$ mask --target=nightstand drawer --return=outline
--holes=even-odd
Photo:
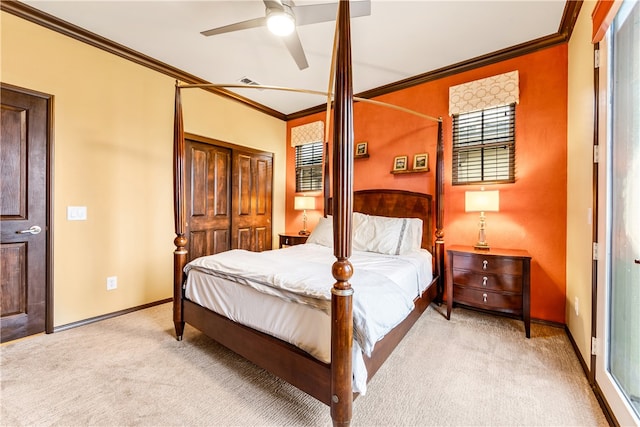
[[[510,294],[500,293],[465,287],[454,285],[454,292],[456,301],[462,304],[466,304],[478,308],[515,314],[522,314],[522,295],[518,294]]]
[[[466,270],[462,270],[454,268],[453,273],[453,279],[454,283],[475,288],[522,294],[522,276],[506,275],[496,275],[488,273],[484,274]]]
[[[496,273],[514,275],[522,275],[523,267],[523,262],[519,259],[508,258],[482,254],[453,254],[453,265],[457,268],[470,270],[478,272]]]

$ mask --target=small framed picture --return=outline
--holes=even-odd
[[[368,154],[368,143],[366,142],[360,142],[356,144],[355,153],[356,156],[364,156]]]
[[[408,157],[405,155],[401,156],[396,156],[394,159],[393,167],[393,171],[400,171],[407,170],[407,163]]]
[[[421,170],[428,169],[428,153],[423,153],[419,154],[415,154],[414,156],[413,169],[416,170]]]

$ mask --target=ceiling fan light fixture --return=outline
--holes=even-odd
[[[283,10],[277,10],[269,9],[267,12],[267,28],[274,34],[280,36],[286,36],[292,34],[295,28],[295,19],[290,9],[285,5],[283,5]]]

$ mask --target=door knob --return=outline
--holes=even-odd
[[[35,235],[39,234],[42,230],[40,226],[34,225],[28,229],[15,232],[18,234],[30,234]]]

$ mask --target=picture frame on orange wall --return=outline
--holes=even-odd
[[[413,169],[416,170],[428,170],[428,153],[422,153],[418,154],[414,155],[413,165]]]
[[[361,141],[363,142],[358,142],[355,147],[355,156],[358,157],[363,157],[368,155],[368,143],[365,141]]]
[[[407,170],[408,156],[404,155],[400,156],[396,156],[394,159],[393,167],[393,171],[403,171]]]

